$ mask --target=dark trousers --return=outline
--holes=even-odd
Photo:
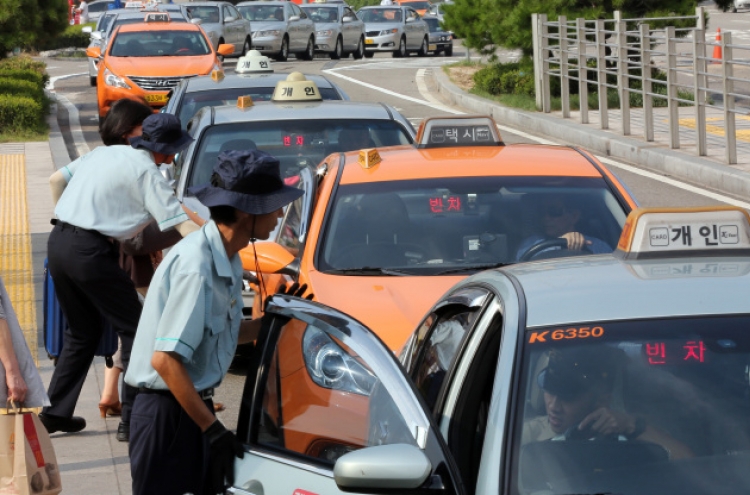
[[[118,247],[101,234],[58,223],[50,234],[48,241],[48,267],[53,279],[60,305],[69,323],[63,338],[63,346],[48,389],[51,405],[42,412],[56,416],[71,417],[73,413],[89,368],[104,330],[104,317],[109,321],[121,339],[123,368],[127,370],[134,338],[141,312],[141,306],[132,281],[118,264]],[[136,390],[132,387],[125,385],[123,392],[122,422],[128,422]]]
[[[135,400],[130,425],[129,454],[130,458],[133,495],[182,495],[188,493],[199,495],[210,492],[207,488],[208,445],[200,429],[171,394],[139,393]],[[204,401],[212,412],[214,403],[209,399]]]

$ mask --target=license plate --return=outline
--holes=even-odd
[[[435,51],[437,49],[437,45],[435,44],[429,44],[428,49],[430,51]]]
[[[369,45],[370,44],[374,44],[374,40],[368,38],[368,39],[365,40],[365,43]]]
[[[168,95],[166,94],[149,94],[144,96],[147,102],[152,103],[166,103],[168,100]]]

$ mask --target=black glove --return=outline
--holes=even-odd
[[[274,295],[287,295],[301,298],[303,297],[308,300],[312,300],[314,298],[314,294],[311,293],[306,296],[303,295],[307,289],[307,283],[300,286],[298,282],[294,282],[288,289],[286,284],[282,284]],[[265,312],[270,301],[272,297],[268,297],[264,303],[264,312]]]
[[[234,463],[235,457],[244,458],[244,450],[242,444],[233,433],[226,429],[219,420],[215,420],[204,433],[209,443],[209,470],[208,475],[212,494],[224,493],[227,486],[232,486],[234,482]]]

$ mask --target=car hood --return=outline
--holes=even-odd
[[[402,24],[397,22],[370,22],[365,24],[365,31],[378,30],[383,30],[396,28],[399,29],[401,28]]]
[[[386,277],[370,276],[351,276],[331,275],[318,272],[309,272],[309,281],[316,301],[332,306],[360,321],[376,333],[391,350],[398,351],[427,312],[448,289],[465,277],[461,276],[390,276]]]
[[[286,30],[286,24],[283,22],[272,22],[252,21],[252,31],[255,32],[269,30],[279,30],[283,31]]]
[[[212,53],[207,55],[171,57],[107,57],[106,65],[117,75],[152,77],[201,75],[210,73],[216,60]]]

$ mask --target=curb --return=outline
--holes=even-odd
[[[656,148],[654,144],[618,135],[545,114],[533,113],[502,106],[483,98],[469,94],[452,83],[441,68],[431,70],[438,92],[451,103],[479,114],[488,114],[497,121],[520,130],[561,140],[570,145],[580,146],[588,150],[627,162],[730,195],[746,198],[750,197],[750,173],[697,157],[684,154],[674,150]]]
[[[68,151],[58,123],[58,104],[53,94],[45,90],[52,102],[50,106],[50,112],[47,116],[46,121],[50,128],[49,139],[49,144],[53,162],[53,172],[66,165],[72,161]]]

